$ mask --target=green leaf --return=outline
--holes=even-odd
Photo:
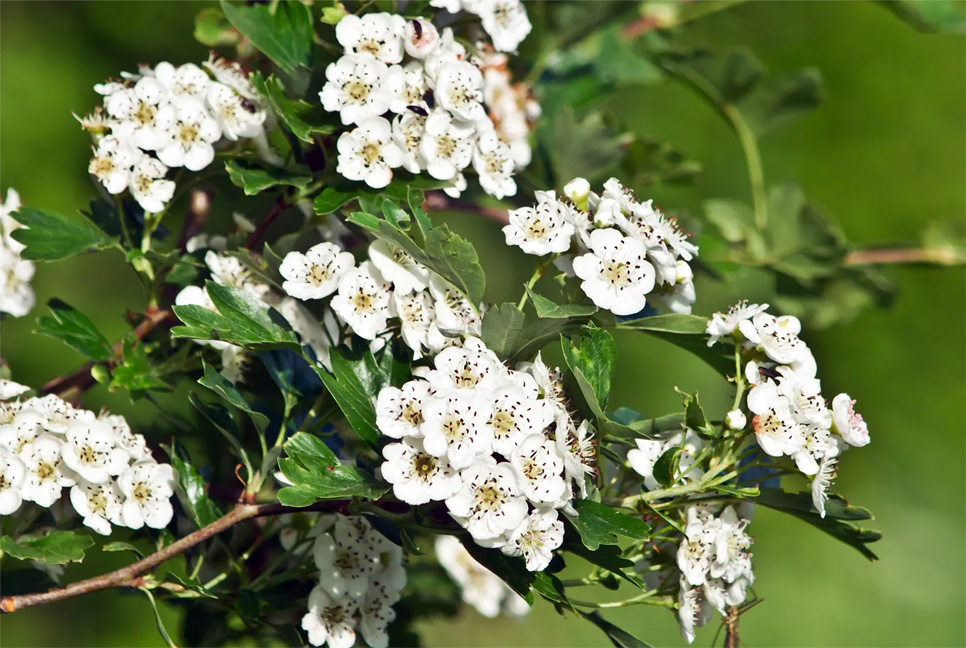
[[[223,515],[218,506],[208,497],[206,482],[199,472],[190,464],[172,452],[171,463],[177,474],[178,494],[183,507],[188,511],[198,528],[202,528],[212,523]]]
[[[517,347],[524,327],[525,315],[510,302],[499,305],[494,305],[484,315],[481,326],[481,338],[488,348],[495,353],[502,359],[506,359]]]
[[[601,544],[618,544],[618,535],[636,539],[647,539],[650,534],[650,527],[640,519],[623,513],[612,507],[601,503],[586,499],[576,500],[574,505],[577,515],[568,517],[580,535],[582,542],[588,549],[595,550],[599,548]]]
[[[684,449],[678,445],[670,448],[663,453],[654,464],[653,471],[653,475],[656,481],[663,486],[667,487],[676,482],[680,456]]]
[[[734,361],[732,351],[727,344],[719,344],[708,348],[706,329],[708,319],[702,316],[681,314],[668,314],[618,322],[617,328],[642,331],[671,343],[695,355],[723,375],[734,374]]]
[[[378,483],[371,474],[354,467],[342,465],[334,454],[321,439],[304,432],[297,432],[283,445],[288,458],[279,459],[278,464],[283,474],[294,485],[280,489],[277,499],[284,505],[300,507],[308,506],[319,500],[358,497],[376,499],[388,490],[388,485]]]
[[[221,7],[226,17],[236,29],[251,41],[253,45],[289,74],[293,74],[299,66],[310,66],[313,43],[312,18],[309,8],[296,0],[283,0],[277,3],[259,4],[252,6],[231,3],[222,0]]]
[[[617,648],[649,648],[649,645],[612,623],[604,619],[599,612],[595,611],[590,613],[578,612],[581,616],[594,624],[605,633],[613,645]]]
[[[110,343],[96,328],[88,318],[64,302],[57,299],[52,299],[48,303],[52,316],[39,318],[36,333],[53,337],[59,339],[85,357],[96,362],[104,362],[113,357],[113,349]]]
[[[572,339],[563,337],[561,341],[564,355],[567,364],[575,376],[587,401],[599,419],[606,420],[605,411],[609,395],[612,377],[615,369],[617,354],[616,345],[609,332],[590,323],[581,330],[581,341],[579,346],[575,346]]]
[[[765,81],[757,92],[748,97],[740,106],[756,135],[760,137],[767,132],[784,124],[799,115],[814,110],[825,100],[821,73],[818,69],[808,68],[780,77]]]
[[[252,473],[251,464],[246,451],[236,435],[237,429],[229,412],[220,402],[214,403],[203,402],[194,392],[188,394],[188,401],[213,427],[221,433],[228,442],[237,458],[245,465],[249,473]]]
[[[877,556],[864,545],[877,541],[882,537],[881,533],[859,527],[855,523],[859,521],[872,519],[872,515],[867,509],[850,506],[841,496],[830,494],[826,503],[826,515],[823,519],[813,507],[811,492],[789,493],[777,488],[761,488],[759,496],[749,500],[766,507],[785,512],[809,523],[854,548],[870,560],[878,560]]]
[[[264,432],[269,422],[268,418],[260,412],[254,410],[232,383],[213,368],[202,360],[204,371],[204,376],[198,380],[198,383],[214,392],[231,405],[247,413],[260,433]]]
[[[163,622],[154,597],[150,590],[142,586],[137,588],[146,595],[152,607],[155,616],[156,626],[161,637],[165,644],[170,648],[177,648],[166,629]]]
[[[306,142],[313,142],[313,135],[320,134],[330,134],[336,127],[332,123],[324,124],[318,122],[326,120],[326,114],[320,105],[314,105],[301,100],[292,101],[287,98],[283,84],[279,79],[273,76],[266,78],[258,72],[251,76],[251,81],[254,86],[268,101],[276,113],[292,133],[299,139]]]
[[[528,288],[528,296],[535,309],[536,313],[539,318],[544,318],[559,319],[588,317],[597,312],[598,308],[592,304],[568,304],[560,305],[534,292]]]
[[[696,391],[693,395],[689,394],[685,394],[684,402],[685,410],[685,419],[684,423],[685,427],[696,431],[705,436],[715,436],[716,432],[715,428],[709,423],[701,406],[699,400],[698,394]]]
[[[122,343],[122,361],[113,368],[108,389],[112,391],[121,388],[131,391],[158,390],[168,390],[172,387],[158,375],[157,369],[151,366],[144,346],[132,333]]]
[[[173,311],[186,326],[171,329],[172,337],[221,340],[252,349],[288,348],[296,351],[300,350],[298,342],[288,323],[276,312],[254,296],[242,290],[208,281],[205,286],[217,312],[196,305],[174,306]]]
[[[531,359],[539,351],[549,343],[560,339],[561,334],[568,335],[578,333],[586,323],[582,320],[575,318],[573,319],[539,319],[527,324],[520,338],[520,346],[510,355],[510,364],[520,361]]]
[[[136,547],[130,543],[117,541],[104,544],[101,548],[102,551],[107,552],[111,552],[130,551],[135,553],[140,558],[144,557],[142,552]]]
[[[209,47],[219,47],[236,45],[240,39],[239,33],[232,28],[231,24],[220,9],[210,7],[201,10],[196,16],[193,35],[198,42]]]
[[[315,198],[313,204],[314,210],[316,214],[325,215],[331,213],[339,209],[347,203],[358,197],[358,191],[338,189],[334,187],[325,187]]]
[[[464,293],[473,305],[477,305],[482,301],[485,290],[485,276],[474,247],[466,240],[450,231],[447,226],[443,225],[432,229],[426,237],[424,250],[430,261],[429,267]]]
[[[943,33],[962,34],[966,29],[966,5],[959,0],[880,0],[879,4],[892,12],[901,19],[920,31],[930,33]]]
[[[637,436],[642,436],[648,438],[653,438],[665,432],[682,430],[686,416],[682,413],[676,413],[654,418],[645,418],[637,412],[629,408],[623,407],[611,413],[611,419],[627,429],[631,430]]]
[[[117,238],[109,236],[86,220],[82,221],[64,216],[50,211],[28,207],[22,207],[12,214],[13,218],[25,227],[13,230],[12,237],[27,247],[21,253],[22,258],[29,260],[55,261],[86,252],[107,248],[117,244]]]
[[[7,535],[0,538],[0,550],[5,554],[21,560],[35,560],[48,564],[62,564],[70,562],[79,562],[83,560],[85,554],[85,550],[94,544],[90,536],[81,534],[71,531],[53,531],[48,534],[40,537],[22,538],[15,540]]]
[[[560,580],[556,576],[545,571],[535,573],[532,588],[548,601],[555,603],[570,605],[566,595],[564,587]]]
[[[594,550],[589,549],[582,541],[576,542],[568,538],[563,545],[565,549],[592,564],[602,568],[621,578],[639,589],[644,589],[644,584],[638,575],[633,572],[634,562],[625,558],[621,554],[621,548],[615,544],[603,545]],[[568,519],[573,528],[572,520]]]
[[[268,166],[264,166],[249,160],[234,159],[227,162],[225,167],[232,182],[237,186],[243,188],[245,195],[255,195],[270,188],[283,185],[304,188],[312,181],[311,175],[298,175],[284,169]]]
[[[585,177],[593,184],[608,177],[623,156],[623,146],[629,138],[616,132],[605,123],[602,114],[596,110],[579,121],[571,105],[566,105],[552,113],[548,113],[549,119],[542,120],[537,132],[540,148],[548,153],[552,150],[552,167],[555,184],[559,186],[575,177]]]
[[[332,373],[314,362],[313,367],[327,389],[332,395],[349,424],[361,439],[373,446],[377,445],[381,434],[376,426],[376,415],[373,400],[380,390],[389,383],[389,376],[382,371],[370,352],[366,351],[361,357],[352,357],[340,348],[333,347],[330,351],[330,363],[332,367]]]
[[[507,556],[498,550],[480,547],[472,539],[460,539],[466,549],[475,560],[488,570],[500,578],[512,589],[532,606],[534,598],[530,588],[534,581],[534,573],[527,570],[524,558]]]

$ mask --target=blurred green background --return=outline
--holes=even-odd
[[[814,529],[770,511],[759,511],[751,525],[757,593],[766,602],[741,619],[741,640],[752,646],[966,646],[966,498],[964,430],[966,287],[962,269],[888,268],[901,292],[889,311],[866,310],[854,323],[804,335],[816,353],[826,395],[848,390],[872,428],[873,444],[844,456],[837,485],[850,501],[870,508],[885,539],[873,546],[881,561],[873,563]],[[824,73],[828,101],[816,112],[765,138],[762,147],[767,182],[797,180],[810,198],[835,216],[851,240],[868,245],[889,241],[913,243],[930,219],[963,219],[966,212],[966,40],[961,36],[922,35],[871,2],[756,2],[742,5],[687,26],[684,41],[714,48],[744,43],[776,74],[815,65]],[[0,9],[0,187],[16,187],[27,204],[68,213],[86,205],[94,190],[85,173],[89,140],[69,114],[88,112],[98,100],[90,86],[140,62],[204,60],[207,50],[191,38],[194,14],[204,5],[187,2],[32,3],[3,0]],[[37,268],[38,308],[27,318],[3,321],[1,349],[17,381],[37,386],[79,364],[80,358],[54,340],[30,335],[45,300],[57,295],[90,316],[111,340],[128,330],[121,314],[144,307],[138,282],[116,254],[107,253]],[[705,165],[695,187],[658,189],[649,195],[668,208],[698,210],[703,199],[722,196],[749,199],[740,147],[717,116],[680,86],[669,84],[623,90],[605,109],[631,122],[641,134],[660,135]],[[0,618],[0,643],[4,646],[162,646],[148,602],[139,595],[104,592]],[[680,400],[671,387],[700,391],[708,409],[724,411],[729,387],[685,354],[637,336],[618,336],[621,351],[613,403],[659,414],[676,408]],[[427,623],[422,629],[427,646],[597,646],[606,641],[591,625],[560,616],[540,602],[528,619],[487,621],[469,611],[457,620]],[[479,246],[494,300],[516,293],[517,278],[529,272],[525,258],[507,251],[495,224],[465,218],[454,224]],[[665,610],[631,608],[608,616],[651,644],[681,645],[675,619]],[[733,285],[701,282],[695,312],[707,315],[740,297],[767,295],[760,279],[748,274]],[[105,405],[125,415],[150,437],[154,409],[133,409],[123,398],[98,388],[90,393],[88,407]],[[67,568],[68,582],[127,563],[121,554],[95,554],[90,562]],[[717,623],[698,633],[697,645],[710,645]],[[176,612],[165,609],[170,629],[177,627]]]

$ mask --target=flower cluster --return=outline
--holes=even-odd
[[[377,425],[382,433],[401,442],[389,444],[383,450],[382,477],[392,485],[396,498],[414,505],[443,500],[451,517],[467,530],[479,545],[498,548],[507,555],[524,557],[529,571],[544,570],[563,539],[563,525],[556,510],[568,507],[573,497],[573,481],[584,494],[586,476],[594,470],[592,431],[586,420],[577,428],[564,405],[558,371],[550,371],[539,358],[534,364],[514,370],[508,369],[478,338],[468,337],[463,345],[446,348],[434,358],[434,368],[400,388],[388,387],[380,391],[376,402]]]
[[[462,600],[477,610],[481,615],[492,618],[502,613],[514,617],[522,617],[529,613],[531,607],[500,578],[484,567],[474,559],[459,540],[452,536],[438,536],[435,545],[436,557],[447,573],[460,587]]]
[[[822,394],[820,381],[816,378],[817,368],[811,349],[799,337],[801,322],[793,316],[776,317],[766,312],[768,306],[741,302],[725,313],[716,313],[708,324],[709,347],[726,334],[733,336],[746,358],[745,378],[752,387],[747,398],[747,407],[753,415],[751,422],[759,445],[771,457],[790,456],[804,475],[813,476],[812,491],[814,506],[824,518],[826,494],[839,455],[850,446],[862,447],[870,442],[868,428],[861,415],[854,411],[854,401],[846,394],[838,394],[829,406]]]
[[[481,320],[478,309],[454,286],[419,263],[407,252],[384,241],[374,241],[368,249],[369,259],[357,266],[352,255],[333,243],[326,242],[315,245],[304,253],[292,252],[285,256],[279,270],[285,280],[282,287],[288,295],[301,300],[317,300],[331,297],[329,304],[339,320],[350,327],[355,334],[367,340],[380,343],[391,333],[389,321],[398,317],[400,338],[413,350],[415,359],[440,351],[462,334],[479,335]]]
[[[747,550],[752,543],[752,539],[745,531],[748,521],[740,518],[732,506],[727,506],[717,516],[712,508],[701,505],[692,505],[687,508],[687,521],[685,533],[676,555],[678,568],[681,572],[679,598],[679,618],[682,636],[690,643],[695,639],[694,628],[705,624],[710,617],[712,608],[724,616],[727,606],[738,605],[745,600],[746,590],[754,581],[750,554]]]
[[[455,14],[463,11],[480,17],[483,28],[489,36],[497,50],[503,52],[513,52],[531,31],[532,27],[522,0],[431,0],[430,5]]]
[[[675,481],[680,480],[687,482],[700,478],[704,473],[700,466],[695,465],[695,460],[698,454],[705,445],[705,441],[695,431],[688,429],[683,429],[663,439],[634,439],[637,447],[628,451],[627,458],[632,469],[644,478],[644,486],[649,490],[657,489],[659,485],[653,473],[655,464],[665,452],[673,448],[682,448],[678,459],[677,472]]]
[[[326,82],[319,95],[325,110],[339,113],[343,124],[354,126],[338,138],[338,173],[350,180],[361,181],[376,189],[389,185],[395,168],[403,167],[411,173],[428,172],[433,178],[452,182],[448,191],[457,194],[467,186],[463,171],[472,165],[484,190],[499,198],[517,193],[512,175],[522,154],[515,155],[483,103],[486,85],[479,63],[470,57],[463,45],[456,41],[450,28],[439,32],[433,24],[419,17],[411,20],[387,12],[360,16],[347,15],[336,26],[336,37],[345,54],[326,68]],[[515,143],[520,137],[514,130],[504,130],[513,134]]]
[[[309,643],[316,646],[327,645],[331,648],[350,648],[356,645],[358,633],[371,648],[385,648],[388,644],[387,627],[396,618],[392,606],[400,599],[400,591],[406,582],[402,549],[374,530],[365,517],[321,516],[313,533],[317,533],[313,547],[314,562],[320,571],[319,582],[311,591],[308,601],[308,611],[302,619],[301,627],[308,632]]]
[[[18,399],[28,388],[2,380],[0,395],[7,400],[0,401],[0,515],[11,515],[19,509],[23,501],[31,501],[48,508],[61,498],[63,488],[70,488],[70,502],[87,526],[100,534],[110,535],[112,524],[138,529],[146,525],[153,528],[164,528],[172,518],[173,473],[170,465],[155,462],[141,435],[132,433],[125,419],[116,415],[96,415],[91,411],[75,408],[55,395]]]
[[[95,90],[104,97],[103,106],[79,121],[95,138],[94,154],[89,164],[89,172],[99,180],[108,192],[116,195],[128,190],[145,212],[154,213],[161,212],[174,195],[175,183],[166,177],[170,167],[183,167],[191,171],[200,171],[214,161],[215,148],[223,144],[249,138],[263,138],[267,113],[258,106],[258,95],[239,66],[211,57],[202,67],[189,63],[177,67],[165,61],[153,68],[142,66],[136,74],[122,73],[122,80],[95,85]]]
[[[0,203],[0,312],[16,317],[25,316],[32,308],[35,302],[35,296],[30,283],[36,270],[33,263],[20,257],[25,246],[11,236],[12,232],[21,226],[10,214],[21,207],[19,196],[15,190],[11,188],[7,190],[6,200]]]
[[[536,192],[536,205],[509,211],[509,224],[503,228],[507,245],[519,246],[525,253],[538,256],[557,255],[556,264],[569,275],[580,278],[582,291],[599,307],[625,317],[642,311],[650,298],[676,313],[690,313],[695,297],[692,271],[689,263],[699,251],[673,220],[653,206],[653,201],[640,202],[615,178],[608,180],[601,195],[592,192],[586,180],[578,177],[565,187],[566,201],[552,192]]]

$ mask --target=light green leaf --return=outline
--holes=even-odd
[[[96,362],[108,361],[113,355],[113,349],[110,343],[97,329],[91,320],[64,302],[57,299],[51,299],[48,303],[51,313],[51,317],[41,317],[38,321],[39,326],[36,333],[53,337],[61,340],[66,344],[80,353],[85,357]]]
[[[157,369],[151,366],[144,346],[132,333],[122,343],[122,361],[113,368],[108,386],[110,392],[122,387],[130,391],[153,390],[168,390],[172,387],[158,375]]]
[[[313,43],[312,17],[308,7],[297,0],[281,0],[280,2],[250,6],[232,3],[222,0],[221,7],[227,19],[262,52],[289,74],[294,74],[298,66],[310,66]]]
[[[15,230],[12,234],[13,238],[27,247],[20,253],[24,259],[33,260],[53,261],[70,257],[82,253],[111,247],[117,243],[117,238],[109,236],[88,222],[70,218],[50,211],[28,207],[22,207],[12,214],[13,218],[24,226]]]
[[[450,231],[448,227],[444,225],[432,229],[426,237],[424,250],[430,261],[429,267],[458,288],[475,306],[482,301],[485,290],[485,276],[474,247],[466,240]]]
[[[90,536],[70,531],[53,531],[48,534],[40,537],[22,538],[15,540],[7,535],[0,538],[0,549],[5,554],[21,560],[35,560],[48,564],[62,564],[70,562],[79,562],[83,560],[85,554],[85,550],[94,544]]]
[[[625,514],[613,507],[587,499],[576,500],[574,505],[577,515],[567,515],[568,518],[579,533],[583,544],[590,550],[596,550],[603,544],[615,545],[619,543],[618,536],[622,536],[638,540],[648,538],[650,534],[650,527],[641,519]]]
[[[511,303],[505,303],[500,305],[494,305],[485,313],[481,327],[481,338],[488,348],[495,353],[502,359],[506,359],[518,345],[524,325],[525,315]]]
[[[323,499],[337,499],[357,496],[375,500],[388,490],[388,485],[378,483],[371,474],[354,467],[342,465],[334,454],[321,439],[304,432],[298,432],[285,442],[284,447],[287,457],[278,460],[281,471],[293,485],[279,490],[278,497],[280,503],[290,506],[303,507]]]
[[[879,5],[891,11],[901,19],[920,31],[930,33],[944,33],[961,34],[966,32],[966,4],[958,0],[880,0]]]
[[[299,175],[278,167],[265,166],[249,160],[234,159],[227,162],[225,167],[232,182],[237,186],[243,188],[245,195],[255,195],[270,188],[278,186],[294,186],[300,188],[306,187],[312,180],[311,175]]]
[[[617,327],[621,329],[638,330],[670,342],[695,355],[708,364],[722,375],[731,375],[735,372],[733,355],[727,344],[720,343],[712,347],[707,346],[708,335],[705,333],[708,319],[702,316],[682,314],[670,314],[642,318],[635,320],[620,321]]]
[[[253,409],[233,384],[213,368],[202,360],[204,371],[204,376],[198,380],[198,383],[214,392],[231,405],[247,413],[260,433],[264,432],[269,422],[268,418],[263,414]]]
[[[579,615],[591,622],[604,632],[613,645],[617,648],[650,648],[649,645],[614,624],[604,619],[599,612],[595,611],[590,613],[580,612]]]
[[[177,474],[178,495],[183,507],[188,511],[198,528],[205,527],[220,518],[222,514],[215,502],[209,498],[207,491],[207,484],[195,467],[172,452],[171,463]]]
[[[606,410],[611,384],[611,380],[616,366],[617,350],[613,338],[607,331],[591,323],[581,330],[581,341],[579,346],[575,346],[572,339],[562,338],[562,347],[566,362],[576,376],[579,372],[578,380],[583,377],[592,391],[584,394],[591,406],[598,405],[601,411]]]
[[[198,42],[209,47],[220,47],[236,45],[240,39],[239,33],[232,28],[231,24],[226,18],[221,10],[213,7],[209,7],[201,10],[195,18],[194,37]]]
[[[536,313],[539,318],[548,318],[555,319],[588,317],[597,312],[598,308],[592,304],[557,304],[549,299],[528,289],[529,298],[535,309]]]

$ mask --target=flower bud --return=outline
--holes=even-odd
[[[566,197],[570,200],[577,206],[582,209],[586,209],[586,204],[590,191],[590,185],[588,181],[581,176],[572,180],[566,184],[563,191]]]
[[[730,428],[736,430],[744,429],[747,423],[746,416],[741,410],[736,409],[727,413],[725,419],[725,424]]]
[[[681,284],[690,282],[693,278],[693,272],[689,264],[685,260],[680,260],[676,265],[676,283]]]
[[[404,46],[407,53],[411,56],[418,59],[424,59],[436,50],[440,41],[438,31],[432,23],[421,18],[415,18],[406,22],[404,33]]]

